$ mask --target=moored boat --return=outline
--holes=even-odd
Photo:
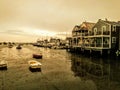
[[[42,54],[33,54],[33,58],[40,59],[42,59]]]
[[[7,69],[7,61],[3,60],[1,60],[0,63],[0,69]]]
[[[17,49],[21,49],[23,48],[19,45],[15,48]]]
[[[8,48],[12,48],[14,46],[12,45],[8,45]]]
[[[41,69],[41,65],[43,65],[41,63],[35,60],[30,60],[29,62],[28,60],[29,68],[32,69]]]

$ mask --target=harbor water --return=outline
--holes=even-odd
[[[51,49],[47,48],[37,47],[30,45],[23,45],[21,50],[17,50],[15,45],[13,48],[11,48],[5,47],[0,49],[0,60],[6,60],[8,63],[7,70],[0,70],[0,90],[120,90],[120,60],[116,58],[112,59],[105,58],[101,58],[89,57],[81,55],[68,52],[66,50],[62,49]],[[32,72],[29,69],[28,61],[31,60],[36,60],[42,63],[41,71],[38,71]],[[42,59],[34,59],[31,55],[35,53],[42,53],[43,57]]]

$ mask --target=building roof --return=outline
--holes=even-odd
[[[120,26],[120,21],[117,22],[113,21],[109,21],[106,19],[107,20],[103,20],[99,19],[99,20],[104,22],[108,24]]]
[[[91,30],[92,28],[95,24],[96,23],[86,22],[81,23],[85,26],[81,26],[81,31],[82,29],[85,30]]]
[[[73,29],[73,31],[77,31],[86,30],[91,30],[92,28],[95,24],[95,23],[88,22],[84,22],[80,25],[76,25]]]
[[[75,25],[72,31],[78,31],[80,27],[79,25]]]

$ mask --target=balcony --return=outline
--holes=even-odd
[[[85,33],[85,36],[88,36],[88,33]]]
[[[103,35],[110,35],[110,31],[105,31],[104,30]]]
[[[89,32],[88,34],[89,36],[93,36],[94,34],[94,32]]]
[[[96,47],[102,47],[102,43],[98,43],[97,42]]]
[[[97,35],[101,35],[102,33],[103,32],[99,31],[95,34]]]
[[[102,44],[100,43],[98,44],[94,43],[89,45],[92,47],[102,47]]]
[[[103,47],[109,48],[109,44],[105,44],[104,42]]]
[[[94,43],[90,44],[90,47],[98,47],[109,48],[109,44],[105,44],[104,42],[104,44],[100,43]]]
[[[93,43],[89,45],[92,47],[95,47],[95,43]]]
[[[88,36],[89,34],[89,36],[98,35],[109,35],[110,33],[110,31],[106,31],[102,32],[103,31],[100,31],[96,32],[89,32]]]
[[[90,44],[84,44],[85,47],[90,47]]]

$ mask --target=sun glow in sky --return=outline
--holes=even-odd
[[[35,35],[44,36],[55,36],[55,34],[57,33],[53,32],[47,30],[37,29],[26,28],[24,28],[22,29],[24,33],[31,35]]]
[[[120,11],[119,13],[120,5],[120,0],[0,0],[0,41],[21,41],[32,42],[36,41],[37,38],[48,36],[54,36],[55,33],[62,32],[71,32],[73,28],[77,23],[78,25],[85,21],[94,22],[95,24],[98,20],[99,19],[104,19],[106,18],[111,21],[120,21]]]
[[[13,28],[9,30],[3,30],[5,29],[0,30],[0,32],[1,36],[0,37],[1,37],[0,40],[0,41],[4,41],[4,40],[9,42],[10,41],[15,42],[13,41],[18,42],[34,42],[38,39],[36,38],[49,39],[51,37],[55,37],[56,33],[55,32],[47,31],[49,30],[36,29],[25,27],[21,27],[19,28],[14,28],[13,30]]]

